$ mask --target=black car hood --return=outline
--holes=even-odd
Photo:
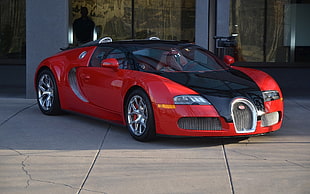
[[[264,110],[264,106],[262,93],[256,83],[249,77],[243,73],[237,70],[231,69],[226,70],[205,72],[158,72],[157,74],[187,87],[197,92],[202,96],[209,100],[213,106],[217,109],[218,113],[230,122],[232,121],[231,114],[231,105],[232,99],[240,97],[245,98],[249,100],[256,106],[257,110]]]

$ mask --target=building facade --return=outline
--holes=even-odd
[[[104,0],[1,0],[0,5],[0,65],[25,65],[25,74],[26,98],[34,98],[33,78],[36,66],[45,58],[58,52],[60,48],[72,47],[77,46],[78,42],[73,32],[73,21],[80,17],[81,7],[87,7],[88,15],[95,24],[93,39],[109,36],[115,40],[132,39],[143,39],[153,36],[170,40],[182,40],[195,43],[207,48],[220,56],[226,54],[234,56],[238,64],[248,66],[310,66],[310,29],[308,25],[308,19],[310,15],[310,0],[219,0]]]

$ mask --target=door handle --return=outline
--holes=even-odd
[[[85,74],[83,74],[82,73],[81,78],[85,80],[89,80],[90,78],[90,76]]]

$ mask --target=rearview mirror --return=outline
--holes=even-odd
[[[110,68],[117,69],[119,68],[119,64],[117,59],[113,58],[108,58],[110,59],[106,59],[102,60],[101,65],[101,67]]]
[[[235,63],[235,59],[233,57],[229,55],[225,55],[224,57],[224,61],[227,65],[231,65],[231,64]]]

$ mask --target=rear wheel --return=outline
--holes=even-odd
[[[151,103],[147,95],[143,90],[139,89],[134,91],[128,96],[127,101],[125,107],[125,112],[126,122],[128,129],[130,133],[133,138],[139,141],[149,141],[155,138],[156,134],[153,112],[152,108]]]
[[[61,113],[60,103],[59,100],[58,91],[55,79],[51,71],[46,69],[47,70],[44,70],[39,73],[36,85],[37,85],[37,100],[39,107],[42,112],[43,113],[49,115],[56,115]]]

